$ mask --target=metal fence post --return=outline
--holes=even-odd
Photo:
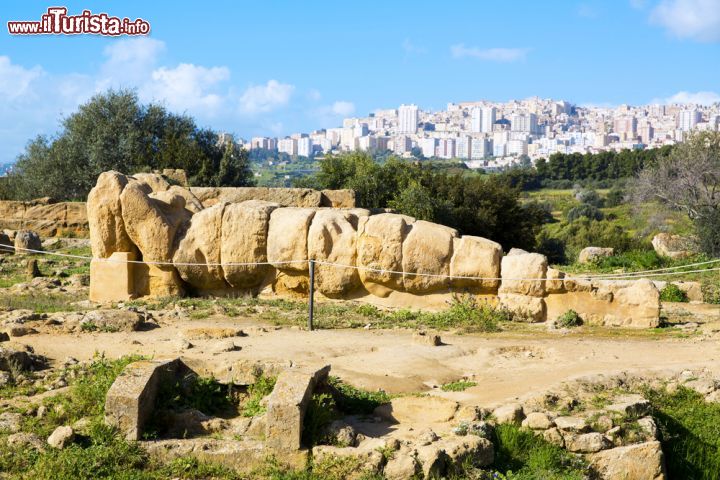
[[[308,329],[309,331],[313,331],[314,304],[314,283],[315,267],[315,263],[313,260],[309,260],[309,306]]]

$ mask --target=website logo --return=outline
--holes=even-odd
[[[150,31],[150,23],[141,18],[133,20],[111,16],[105,13],[94,14],[89,10],[84,10],[80,15],[68,15],[67,7],[49,7],[46,13],[42,15],[39,21],[7,21],[8,31],[11,35],[67,35],[90,34],[108,36],[135,35],[147,35]]]

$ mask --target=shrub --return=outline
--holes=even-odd
[[[711,304],[720,304],[720,284],[717,282],[707,283],[702,283],[703,302]]]
[[[271,393],[274,388],[277,378],[273,376],[267,376],[260,374],[255,376],[255,381],[248,389],[248,398],[242,408],[241,414],[246,417],[253,417],[261,414],[265,412],[265,408],[261,403],[262,399]]]
[[[578,313],[571,309],[570,309],[557,318],[556,325],[560,328],[570,328],[580,326],[583,324],[583,320]]]
[[[677,285],[671,283],[667,283],[665,287],[661,290],[660,295],[660,300],[667,302],[688,302],[688,298],[686,292],[682,291]]]
[[[310,448],[325,441],[325,432],[326,428],[337,416],[337,408],[334,399],[331,394],[325,393],[315,393],[309,402],[303,422],[303,427],[302,438],[305,445]]]
[[[477,384],[476,382],[464,380],[460,380],[458,381],[452,382],[442,385],[441,390],[448,392],[458,392],[463,391],[469,388],[476,386]]]
[[[596,207],[592,205],[584,203],[569,210],[566,216],[568,222],[572,222],[579,219],[584,218],[592,220],[599,221],[603,219],[604,217],[603,213]]]
[[[331,376],[329,382],[336,405],[343,413],[350,414],[368,415],[373,412],[375,408],[390,401],[390,396],[383,391],[372,392],[357,388],[344,382],[337,377]]]

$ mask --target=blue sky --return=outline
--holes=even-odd
[[[59,120],[95,93],[110,87],[135,87],[143,100],[163,102],[169,109],[194,115],[199,124],[249,137],[255,135],[280,135],[338,125],[342,118],[412,102],[426,109],[443,109],[447,103],[485,99],[501,101],[537,96],[565,99],[574,103],[607,105],[681,101],[720,102],[720,0],[491,1],[371,1],[155,2],[151,1],[95,2],[64,2],[72,15],[85,9],[133,19],[140,16],[151,23],[152,32],[145,38],[83,36],[10,36],[4,24],[9,20],[37,20],[52,3],[21,1],[3,4],[0,40],[0,163],[13,160],[31,136],[56,133]]]

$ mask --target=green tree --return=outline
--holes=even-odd
[[[101,172],[109,170],[116,170],[126,174],[168,168],[181,168],[186,170],[191,184],[239,186],[252,184],[252,175],[248,168],[246,155],[233,151],[220,169],[225,150],[218,142],[218,136],[212,131],[198,128],[191,117],[169,113],[162,105],[141,105],[135,92],[126,90],[110,90],[95,96],[62,121],[61,129],[54,138],[39,136],[29,142],[25,150],[19,157],[0,194],[4,198],[26,199],[47,196],[60,200],[80,200],[85,198]]]

